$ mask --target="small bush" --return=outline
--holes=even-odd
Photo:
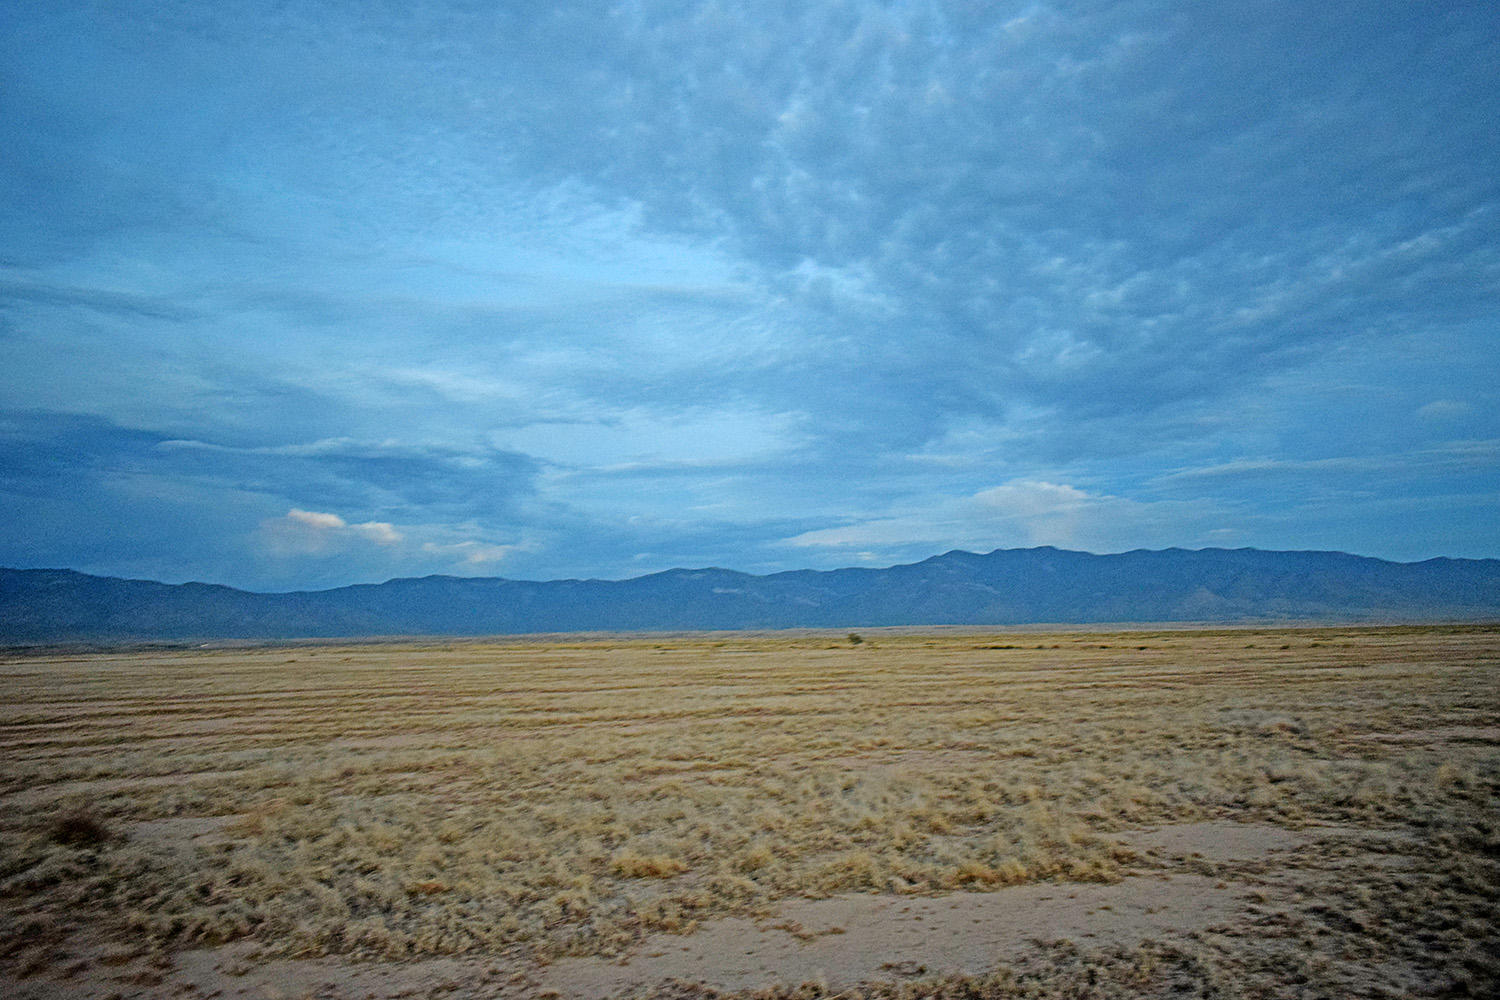
[[[57,843],[74,847],[98,847],[111,838],[110,832],[102,819],[91,811],[83,810],[74,810],[60,815],[54,820],[49,831],[50,839]]]

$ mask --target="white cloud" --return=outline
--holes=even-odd
[[[372,521],[352,524],[333,513],[291,508],[285,516],[264,520],[259,528],[266,552],[278,556],[332,555],[348,550],[352,544],[366,542],[385,547],[395,546],[403,541],[404,535],[388,522]]]
[[[403,541],[403,535],[399,532],[388,522],[378,522],[372,521],[348,526],[350,530],[367,539],[382,545],[393,545]]]
[[[296,508],[292,508],[286,516],[287,520],[299,524],[316,531],[337,531],[348,527],[345,521],[335,514],[309,511]]]
[[[334,513],[292,508],[285,515],[264,520],[256,537],[262,554],[284,566],[295,564],[330,566],[339,563],[361,566],[368,576],[449,573],[484,576],[491,568],[510,559],[515,553],[535,551],[535,543],[524,541],[501,543],[482,538],[474,524],[458,525],[421,524],[398,527],[382,520],[351,523]]]
[[[1005,516],[1045,516],[1077,509],[1086,504],[1114,498],[1093,495],[1070,485],[1031,480],[1017,480],[973,494],[971,500],[973,504]]]

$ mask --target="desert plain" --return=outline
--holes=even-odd
[[[15,649],[0,658],[0,995],[19,998],[733,997],[1377,997],[1495,995],[1500,991],[1500,626],[976,631],[962,629],[515,638],[116,649]]]

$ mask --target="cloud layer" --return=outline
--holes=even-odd
[[[325,585],[425,572],[622,576],[690,563],[762,570],[922,557],[944,548],[1048,543],[1100,549],[1213,544],[1337,548],[1397,558],[1500,554],[1500,426],[1493,304],[1500,292],[1499,14],[1485,5],[1188,3],[617,4],[485,9],[455,3],[183,3],[16,7],[0,17],[0,562],[271,588]]]

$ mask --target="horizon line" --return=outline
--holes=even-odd
[[[378,581],[358,582],[327,587],[284,590],[257,590],[194,579],[173,583],[152,578],[90,573],[68,567],[22,567],[0,566],[0,572],[31,573],[71,573],[96,579],[155,584],[168,587],[196,586],[227,589],[242,593],[268,596],[322,593],[359,587],[378,587],[397,582],[441,579],[482,581],[489,580],[535,584],[568,583],[624,583],[675,573],[721,572],[762,579],[793,573],[834,573],[852,571],[878,572],[917,565],[956,555],[988,557],[1003,553],[1048,551],[1072,555],[1106,558],[1138,554],[1225,552],[1257,552],[1271,554],[1308,554],[1341,556],[1396,565],[1416,565],[1439,561],[1466,562],[1500,562],[1500,557],[1464,557],[1440,555],[1414,560],[1398,560],[1331,549],[1264,549],[1254,546],[1189,548],[1177,545],[1156,549],[1141,547],[1113,552],[1092,552],[1087,550],[1063,548],[1050,545],[996,548],[984,553],[955,548],[914,561],[878,566],[842,566],[829,569],[798,568],[765,573],[753,573],[721,566],[678,566],[628,577],[561,577],[549,579],[528,579],[491,575],[467,576],[449,573],[432,573],[419,576],[397,576]]]

